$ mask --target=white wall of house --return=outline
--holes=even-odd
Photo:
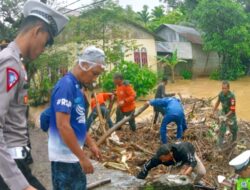
[[[138,46],[138,49],[145,48],[146,48],[147,54],[148,65],[147,65],[151,70],[156,72],[157,70],[157,55],[155,41],[154,39],[133,39]],[[134,51],[128,51],[125,56],[125,60],[134,62]]]
[[[136,45],[139,49],[144,48],[146,49],[147,53],[147,59],[148,63],[147,65],[151,70],[156,72],[157,70],[157,55],[156,51],[155,40],[153,39],[130,39],[130,41],[132,40]],[[83,44],[71,43],[66,44],[57,48],[68,51],[71,53],[71,59],[70,57],[71,63],[71,65],[74,65],[77,58],[77,54],[80,52],[81,52],[88,46],[92,44],[95,44],[97,47],[99,43],[101,47],[101,41],[99,42],[96,41],[92,43],[89,41]],[[124,60],[134,62],[134,51],[130,50],[125,54]],[[113,68],[113,65],[109,65],[108,64],[107,69],[110,70]]]

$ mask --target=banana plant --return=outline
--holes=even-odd
[[[177,55],[177,50],[175,50],[172,55],[163,56],[159,56],[157,57],[159,62],[162,63],[163,63],[167,66],[169,66],[171,70],[172,80],[173,84],[175,81],[175,68],[177,64],[182,62],[186,63],[188,61],[181,59],[179,59]]]

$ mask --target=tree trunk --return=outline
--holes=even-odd
[[[173,84],[175,81],[175,71],[174,73],[175,67],[171,67],[172,81]]]

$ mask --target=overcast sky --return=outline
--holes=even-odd
[[[141,11],[144,4],[145,5],[149,6],[150,9],[155,8],[153,7],[158,6],[162,3],[159,2],[159,0],[119,0],[119,4],[124,7],[128,6],[126,5],[131,5],[134,11]],[[70,9],[74,9],[80,6],[88,5],[88,4],[92,3],[92,0],[79,0],[79,2],[73,4],[67,7]],[[57,1],[62,2],[61,6],[69,5],[69,4],[74,2],[77,0],[59,0]]]

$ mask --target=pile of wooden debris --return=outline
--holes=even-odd
[[[238,121],[239,131],[237,144],[230,144],[231,134],[227,132],[224,147],[222,150],[218,150],[216,143],[219,126],[218,119],[212,118],[210,116],[213,107],[211,103],[212,99],[206,99],[188,98],[182,100],[185,110],[188,126],[188,130],[185,132],[183,141],[189,141],[195,146],[198,156],[203,159],[207,172],[204,182],[210,186],[218,186],[216,181],[217,175],[223,175],[228,176],[233,175],[233,170],[228,165],[229,160],[241,152],[246,149],[250,149],[250,123],[243,121]],[[123,125],[121,129],[114,132],[109,130],[107,135],[102,135],[102,137],[96,132],[94,133],[96,139],[99,143],[103,154],[103,163],[106,167],[110,167],[130,173],[132,175],[136,175],[140,169],[141,166],[151,157],[160,145],[160,138],[159,131],[160,123],[154,126],[152,124],[152,115],[151,118],[147,118],[142,122],[137,124],[137,132],[132,132],[127,125]],[[171,167],[159,166],[150,172],[147,180],[151,180],[156,178],[163,173],[176,173],[180,170]],[[173,124],[168,127],[168,138],[169,142],[175,142],[176,130],[176,126]],[[107,141],[107,136],[109,140]]]

